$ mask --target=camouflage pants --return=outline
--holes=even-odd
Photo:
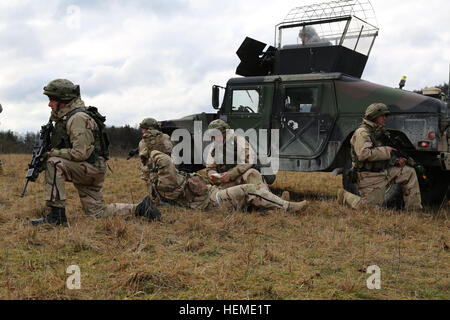
[[[99,169],[86,162],[76,162],[56,157],[51,157],[47,162],[45,177],[45,199],[48,206],[65,208],[66,195],[65,188],[65,182],[72,182],[77,190],[79,195],[82,206],[85,213],[90,216],[97,217],[113,216],[115,215],[122,216],[134,213],[136,205],[132,204],[112,204],[105,206],[103,203],[103,197],[102,192],[106,169],[105,168]]]
[[[391,184],[400,184],[402,188],[405,205],[405,210],[413,210],[422,209],[420,189],[417,176],[415,170],[411,167],[406,166],[402,167],[391,167],[381,172],[362,172],[358,173],[358,189],[361,195],[361,197],[355,195],[348,192],[344,192],[344,202],[352,207],[352,208],[359,209],[367,205],[376,206],[381,206],[384,200],[384,196],[387,189]]]
[[[220,189],[224,189],[240,185],[249,184],[261,185],[267,189],[268,191],[268,187],[263,180],[261,173],[257,170],[253,168],[251,168],[245,172],[233,181],[231,181],[217,185]]]
[[[251,207],[259,209],[283,209],[287,210],[289,206],[289,202],[284,200],[267,190],[267,186],[263,184],[255,185],[257,184],[245,184],[236,186],[225,189],[220,189],[216,188],[210,193],[208,209],[218,208],[217,207],[231,211],[233,210],[242,211],[246,211],[248,207]]]
[[[186,197],[185,177],[177,172],[175,165],[170,157],[160,152],[153,152],[152,155],[155,159],[158,169],[158,179],[157,190],[163,197],[177,203],[178,205],[198,210],[223,208],[229,210],[245,211],[250,206],[255,208],[268,209],[288,209],[291,203],[280,198],[270,192],[265,184],[245,184],[224,189],[223,190],[216,186],[208,185],[208,193],[203,196],[194,197],[189,200]]]

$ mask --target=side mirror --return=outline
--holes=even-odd
[[[215,84],[212,88],[212,107],[217,110],[219,109],[219,105],[220,91],[220,87],[216,85]]]

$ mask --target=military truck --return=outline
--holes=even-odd
[[[375,102],[386,103],[393,114],[385,122],[391,134],[404,151],[424,167],[426,172],[418,172],[424,204],[439,204],[443,202],[450,185],[450,122],[447,105],[439,99],[395,88],[384,86],[361,79],[367,61],[379,31],[371,3],[366,0],[351,0],[318,4],[294,9],[289,13],[284,21],[275,27],[275,45],[271,46],[247,37],[237,52],[241,62],[236,71],[237,77],[230,79],[225,88],[213,86],[212,105],[217,112],[192,115],[176,120],[162,121],[162,130],[169,134],[179,128],[186,128],[194,135],[193,121],[201,121],[203,130],[207,129],[208,123],[217,118],[227,121],[232,128],[279,129],[279,169],[287,171],[314,172],[345,172],[351,165],[349,140],[361,121],[367,106]],[[343,183],[345,189],[357,194],[357,189],[344,174]],[[194,171],[202,168],[202,164],[181,164],[181,170]],[[398,188],[392,188],[387,193],[388,202],[400,197]],[[207,142],[192,152],[203,152]],[[224,89],[223,102],[219,101],[220,89]],[[269,146],[273,143],[271,135],[267,136]]]

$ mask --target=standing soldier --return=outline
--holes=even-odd
[[[307,207],[308,201],[296,202],[290,202],[282,199],[273,194],[266,188],[259,184],[245,184],[228,188],[222,190],[215,186],[209,184],[200,176],[196,174],[187,174],[178,172],[170,156],[156,150],[151,153],[151,158],[157,178],[154,187],[157,194],[162,201],[175,204],[187,208],[199,210],[215,210],[219,209],[232,210],[246,210],[248,206],[261,209],[283,209],[288,212],[295,213],[303,211]]]
[[[386,134],[384,125],[387,117],[390,113],[388,107],[381,103],[374,103],[367,108],[363,122],[355,132],[351,139],[351,152],[353,168],[357,173],[357,184],[361,197],[355,195],[342,189],[338,190],[338,202],[351,206],[352,208],[359,209],[366,205],[381,206],[383,202],[386,189],[391,184],[401,184],[405,203],[406,210],[422,210],[421,197],[418,180],[415,170],[411,166],[407,165],[410,160],[400,157],[395,154],[396,149],[386,145],[383,138]]]
[[[171,154],[173,147],[173,143],[168,135],[161,132],[160,124],[155,119],[151,118],[146,118],[141,122],[140,127],[142,130],[143,137],[139,144],[138,152],[141,160],[141,164],[139,168],[141,172],[141,179],[147,182],[147,184],[150,184],[152,174],[150,170],[149,165],[150,155],[153,150],[157,150],[169,155]]]
[[[72,182],[77,189],[84,212],[89,216],[96,217],[130,214],[134,212],[136,205],[130,204],[111,204],[106,207],[103,203],[102,190],[106,172],[108,153],[108,143],[103,136],[96,121],[97,117],[87,109],[80,97],[80,88],[68,80],[58,79],[50,82],[44,89],[44,93],[50,99],[49,106],[52,110],[50,120],[55,122],[51,135],[51,145],[46,155],[45,194],[46,205],[50,208],[50,213],[44,218],[31,221],[33,225],[48,223],[56,225],[64,225],[67,221],[65,210],[66,195],[65,190],[65,181]]]

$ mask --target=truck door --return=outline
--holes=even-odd
[[[241,129],[245,131],[255,128],[259,146],[259,129],[268,129],[267,135],[267,139],[270,139],[270,130],[271,108],[273,100],[273,86],[269,84],[263,84],[265,85],[239,86],[230,86],[226,92],[224,113],[222,115],[223,119],[228,122],[233,129]],[[267,141],[263,141],[269,146],[267,150],[270,150],[270,145]],[[255,150],[258,150],[257,146],[253,146]]]
[[[297,158],[312,159],[318,157],[324,149],[329,138],[336,119],[337,114],[336,105],[334,97],[334,87],[332,81],[328,82],[293,84],[282,84],[280,87],[281,92],[280,137],[280,157],[289,158]]]

